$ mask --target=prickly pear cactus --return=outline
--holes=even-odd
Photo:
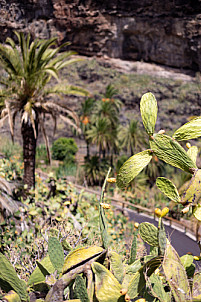
[[[191,301],[191,293],[185,269],[181,262],[181,261],[177,253],[170,243],[168,243],[166,249],[162,266],[163,268],[166,279],[169,284],[170,287],[173,295],[176,302]]]
[[[76,298],[79,298],[81,302],[89,302],[89,299],[86,288],[86,283],[81,275],[78,275],[75,279],[75,294]]]
[[[197,156],[198,154],[198,150],[197,146],[192,146],[188,149],[187,154],[192,160],[195,164],[196,165]]]
[[[28,297],[26,289],[26,284],[23,280],[19,279],[15,270],[6,257],[1,253],[0,254],[0,285],[1,289],[7,292],[11,289],[13,289],[19,296],[22,301],[27,301]]]
[[[176,187],[170,180],[164,177],[158,177],[156,181],[156,184],[160,191],[169,198],[173,201],[177,203],[180,202],[180,197]]]
[[[139,232],[142,239],[151,246],[159,246],[158,235],[158,230],[153,224],[146,222],[144,222],[139,225]]]
[[[159,299],[159,301],[164,302],[171,302],[171,295],[169,293],[165,292],[164,288],[164,284],[162,283],[161,279],[158,275],[154,274],[152,274],[148,280],[148,285],[150,289],[153,296]]]
[[[200,137],[201,135],[201,117],[196,117],[198,118],[193,119],[179,128],[180,129],[177,129],[173,135],[173,138],[179,141],[186,140],[194,139]]]
[[[173,166],[181,169],[189,173],[193,174],[197,167],[196,165],[177,141],[174,140],[170,137],[166,135],[162,134],[154,134],[150,139],[150,146],[156,156],[160,159],[169,164]]]
[[[121,284],[118,281],[110,271],[108,270],[102,265],[96,262],[95,261],[92,265],[92,269],[95,275],[95,294],[98,300],[98,301],[105,302],[121,302],[125,301],[123,295],[122,297],[120,292],[122,288]]]
[[[27,281],[28,286],[30,286],[34,284],[38,284],[44,282],[45,280],[46,274],[42,273],[46,270],[48,273],[48,275],[50,275],[54,273],[55,269],[49,257],[49,255],[48,254],[45,258],[40,261],[40,265],[44,267],[44,271],[43,269],[42,272],[38,265],[29,278],[28,283]]]
[[[152,153],[150,150],[146,150],[136,154],[128,159],[120,169],[120,170],[117,176],[117,183],[118,187],[123,188],[125,188],[141,171],[148,165],[152,158]]]
[[[63,275],[65,273],[72,268],[80,264],[80,263],[87,262],[88,259],[92,259],[97,257],[101,255],[103,253],[104,249],[100,247],[96,246],[91,246],[89,247],[82,247],[75,250],[69,253],[66,258],[63,266],[62,271]]]
[[[122,256],[115,252],[111,251],[108,256],[109,256],[110,261],[111,271],[115,277],[119,282],[120,283],[122,283],[124,276],[124,268],[122,260]]]
[[[64,254],[62,246],[59,240],[55,237],[49,237],[48,240],[48,253],[51,261],[53,265],[58,272],[59,274],[62,270],[62,268],[64,264]]]
[[[153,135],[155,127],[157,117],[157,113],[158,109],[157,106],[157,102],[154,95],[150,92],[143,95],[140,102],[140,108],[143,124],[145,128],[145,129],[149,136]]]

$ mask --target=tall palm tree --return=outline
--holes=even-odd
[[[92,98],[88,98],[81,104],[80,117],[81,124],[80,129],[81,127],[82,131],[87,147],[87,158],[91,157],[90,156],[90,140],[91,139],[87,138],[87,131],[90,129],[91,125],[91,116],[92,114],[95,101],[96,100]]]
[[[64,83],[60,84],[58,76],[59,70],[79,60],[71,57],[74,53],[70,51],[58,54],[61,48],[69,44],[68,42],[56,48],[56,38],[52,38],[47,40],[36,40],[32,41],[29,33],[26,39],[24,34],[15,32],[18,39],[18,45],[10,38],[7,39],[5,44],[0,44],[0,62],[1,66],[5,72],[4,77],[0,80],[1,88],[0,92],[2,111],[0,126],[5,120],[9,121],[11,135],[13,139],[14,131],[14,124],[15,118],[18,113],[21,115],[21,131],[23,142],[24,174],[24,183],[30,188],[35,186],[35,165],[36,145],[39,127],[39,125],[44,136],[46,145],[48,150],[48,142],[44,125],[44,120],[46,113],[52,116],[56,127],[56,120],[58,116],[76,128],[79,122],[75,113],[68,107],[49,97],[56,94],[60,96],[63,94],[73,94],[77,93],[82,95],[86,95],[86,91]],[[53,76],[59,82],[55,85],[47,85]]]
[[[99,150],[99,156],[103,155],[103,159],[105,157],[107,150],[108,152],[109,145],[112,139],[110,129],[110,124],[106,117],[99,117],[96,122],[87,132],[87,139],[89,139],[90,140],[92,144],[96,144]]]
[[[138,125],[138,121],[132,120],[130,120],[128,125],[125,127],[122,126],[122,127],[119,133],[119,136],[122,148],[126,148],[127,152],[129,152],[131,155],[132,156],[136,150],[140,148],[142,145],[144,138],[142,131],[139,127]]]

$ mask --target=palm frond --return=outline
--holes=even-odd
[[[60,117],[64,122],[68,124],[74,128],[79,132],[77,133],[81,133],[81,129],[74,123],[73,122],[70,118],[66,117],[67,116],[60,115]]]
[[[7,111],[9,124],[11,136],[12,137],[12,141],[13,141],[14,135],[14,128],[12,114],[10,109],[10,105],[6,100],[5,103]]]

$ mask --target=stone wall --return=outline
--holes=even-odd
[[[59,43],[67,41],[72,41],[72,49],[76,50],[79,54],[88,55],[106,56],[130,60],[142,60],[179,68],[184,68],[196,70],[201,70],[201,0],[169,0],[165,1],[157,0],[98,0],[4,0],[0,0],[0,27],[1,33],[0,40],[4,41],[7,36],[12,34],[13,29],[17,30],[30,31],[34,37],[47,38],[57,35]]]

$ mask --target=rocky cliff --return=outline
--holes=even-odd
[[[57,35],[59,43],[71,40],[73,49],[84,55],[89,55],[106,56],[130,60],[143,60],[149,62],[153,62],[173,67],[197,70],[201,70],[201,0],[167,0],[167,1],[155,0],[87,0],[0,0],[0,17],[1,41],[4,41],[7,36],[12,34],[13,29],[20,30],[31,31],[34,36],[38,36],[42,38],[46,38]]]

